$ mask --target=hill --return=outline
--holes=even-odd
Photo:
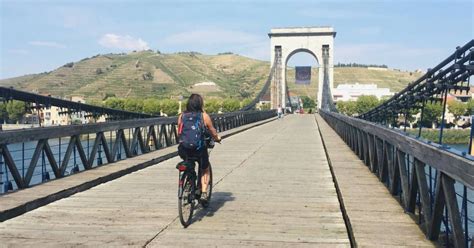
[[[88,100],[101,100],[107,95],[136,98],[152,97],[163,98],[176,97],[180,95],[188,95],[192,92],[196,92],[208,97],[226,98],[231,97],[243,98],[248,97],[254,97],[262,87],[268,75],[270,66],[268,62],[253,59],[234,54],[205,55],[194,52],[188,52],[169,54],[162,54],[151,51],[143,51],[126,54],[112,54],[98,55],[75,62],[68,63],[50,72],[23,76],[9,79],[0,80],[0,86],[12,86],[19,89],[57,96],[66,97],[74,95],[82,95]],[[342,83],[375,83],[381,87],[388,87],[395,91],[402,89],[410,82],[422,75],[392,70],[381,71],[364,68],[344,67],[336,67],[334,71],[335,85]],[[294,69],[289,67],[287,75],[290,90],[299,95],[315,96],[317,89],[317,69],[313,69],[312,75],[313,81],[310,86],[294,85]]]

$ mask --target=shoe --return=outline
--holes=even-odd
[[[202,192],[201,195],[200,200],[206,202],[208,201],[208,192]]]

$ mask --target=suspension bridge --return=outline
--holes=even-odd
[[[180,160],[177,156],[177,117],[161,117],[97,107],[8,88],[0,88],[0,95],[5,101],[21,100],[38,109],[54,106],[64,108],[64,114],[83,112],[93,116],[106,116],[107,122],[79,125],[36,128],[0,132],[0,246],[138,246],[155,247],[210,246],[334,247],[365,246],[472,247],[473,221],[474,157],[443,144],[445,106],[442,115],[438,142],[430,142],[395,127],[397,118],[406,117],[412,109],[421,110],[422,119],[425,105],[430,102],[446,105],[448,92],[469,90],[469,82],[474,72],[474,39],[468,42],[420,78],[379,106],[356,117],[339,114],[332,99],[333,78],[332,71],[334,30],[329,27],[315,28],[273,28],[270,34],[272,53],[270,73],[262,90],[249,105],[236,112],[211,115],[214,124],[224,140],[211,151],[210,159],[214,169],[214,191],[210,208],[197,210],[191,225],[185,229],[179,223],[177,209],[177,173],[175,166]],[[290,105],[285,78],[286,63],[291,56],[300,51],[311,53],[321,63],[318,99],[319,114],[311,115],[290,115],[278,120],[275,110],[259,111],[254,107],[268,90],[273,108]]]

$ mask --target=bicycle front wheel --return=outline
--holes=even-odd
[[[181,179],[182,183],[181,187],[180,192],[182,192],[178,198],[178,208],[180,221],[182,225],[186,228],[191,222],[195,205],[194,196],[194,192],[192,179],[189,176],[189,174],[185,173]]]

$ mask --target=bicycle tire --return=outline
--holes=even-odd
[[[180,221],[184,228],[185,228],[190,225],[194,210],[195,206],[194,195],[194,188],[192,180],[187,172],[182,176],[184,177],[183,182],[182,189],[180,189],[180,192],[182,192],[182,195],[178,197],[178,209]]]
[[[207,208],[209,205],[211,200],[212,192],[213,179],[212,168],[210,164],[209,165],[209,180],[207,188],[208,196],[208,198],[206,202],[204,202],[201,204],[203,208]]]

